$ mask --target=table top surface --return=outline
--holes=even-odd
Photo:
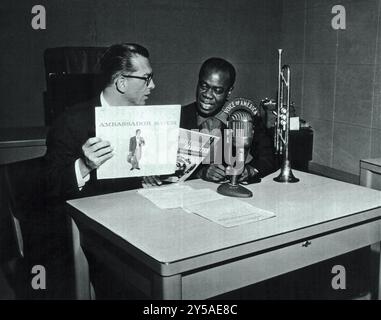
[[[47,127],[24,127],[20,128],[0,128],[0,148],[22,147],[33,146],[45,146],[46,141],[46,137],[48,129]]]
[[[371,159],[361,159],[360,162],[365,162],[369,164],[379,166],[381,167],[381,158],[375,158]]]
[[[299,178],[300,182],[293,184],[278,183],[273,181],[274,174],[263,179],[261,183],[247,186],[254,194],[253,198],[241,199],[256,207],[273,212],[277,215],[269,219],[228,228],[222,226],[195,214],[189,213],[180,208],[167,210],[161,210],[135,190],[67,201],[71,206],[77,209],[76,213],[105,227],[111,232],[158,261],[162,263],[169,263],[182,260],[233,247],[301,229],[354,215],[374,209],[379,210],[381,206],[381,192],[367,188],[338,181],[294,170],[295,176]],[[215,191],[219,185],[199,180],[193,180],[185,183],[194,188],[208,188]]]

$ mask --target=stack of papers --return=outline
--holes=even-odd
[[[226,227],[231,227],[259,221],[276,216],[273,212],[267,211],[256,207],[239,199],[222,196],[216,192],[209,189],[194,189],[188,186],[181,184],[174,184],[176,185],[143,189],[138,190],[138,193],[145,197],[161,209],[183,208],[187,212],[195,214]]]
[[[181,184],[173,184],[175,185],[143,189],[139,189],[137,192],[149,200],[157,206],[162,209],[185,208],[183,207],[190,206],[200,204],[211,201],[216,200],[221,200],[223,196],[209,189],[194,189],[188,186],[185,186]]]

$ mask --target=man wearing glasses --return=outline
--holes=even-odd
[[[113,148],[108,141],[104,141],[95,136],[95,107],[100,106],[107,108],[114,106],[127,106],[144,105],[151,92],[155,87],[152,70],[147,49],[137,44],[127,44],[114,45],[107,49],[100,62],[103,89],[97,94],[93,100],[71,107],[58,118],[57,118],[48,134],[47,140],[46,167],[46,190],[47,212],[50,217],[55,217],[60,220],[65,217],[65,200],[75,198],[126,190],[141,187],[141,178],[97,180],[94,174],[96,169],[112,157]],[[51,298],[70,298],[71,283],[69,273],[71,263],[70,248],[66,248],[62,243],[69,243],[69,233],[65,223],[60,222],[58,228],[61,232],[49,235],[49,242],[53,243],[50,250],[43,248],[47,265],[47,282],[52,293]],[[56,267],[50,267],[51,261],[55,263]],[[57,226],[51,226],[48,228],[56,230]],[[53,283],[49,277],[56,277]]]
[[[57,120],[47,136],[47,186],[48,198],[59,201],[71,198],[135,188],[141,186],[141,182],[136,179],[118,179],[107,181],[97,181],[93,175],[96,169],[113,156],[113,149],[109,141],[104,141],[95,136],[94,107],[99,106],[107,108],[111,106],[129,106],[144,105],[151,92],[155,87],[152,70],[149,60],[149,54],[147,49],[137,44],[118,44],[110,47],[104,54],[100,62],[104,86],[102,91],[91,101],[72,107]]]
[[[215,117],[221,110],[233,91],[236,75],[234,66],[229,62],[220,58],[210,58],[203,63],[200,69],[196,92],[196,101],[188,105],[182,107],[180,126],[186,129],[197,129],[207,133],[222,136],[225,126],[219,119]],[[240,179],[242,181],[253,180],[265,176],[275,170],[272,143],[270,137],[266,134],[264,126],[260,118],[255,119],[255,132],[249,162],[245,165],[245,169]],[[222,157],[223,152],[215,152],[211,150],[212,155],[210,164],[200,166],[195,175],[206,180],[216,182],[222,181],[226,178],[225,167]],[[217,146],[216,151],[221,150],[223,139],[219,139],[221,143]]]

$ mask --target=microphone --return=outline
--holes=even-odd
[[[252,192],[238,183],[238,179],[244,170],[246,157],[253,141],[254,126],[253,122],[258,110],[250,100],[243,98],[236,98],[223,108],[221,113],[225,113],[226,123],[228,130],[225,130],[225,147],[224,151],[225,155],[225,160],[228,164],[226,170],[226,174],[230,177],[230,181],[219,186],[217,192],[223,195],[234,197],[251,197],[253,196]],[[235,151],[235,155],[233,155],[233,148]]]

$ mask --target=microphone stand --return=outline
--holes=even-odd
[[[239,163],[239,169],[236,169],[230,166],[228,166],[226,170],[228,175],[230,176],[230,181],[226,183],[221,184],[217,189],[218,193],[226,196],[235,197],[248,198],[253,196],[253,193],[251,191],[239,184],[238,180],[240,176],[244,170],[244,164],[248,151],[249,150],[245,148],[240,147],[236,149],[238,154],[237,157],[237,162],[243,158],[243,162]],[[243,157],[241,156],[243,152]]]
[[[244,169],[246,157],[251,146],[254,132],[253,127],[254,117],[259,112],[250,99],[242,98],[236,98],[224,106],[217,117],[227,125],[228,130],[225,130],[224,143],[229,152],[224,151],[226,161],[229,165],[226,169],[226,173],[230,178],[230,182],[222,184],[217,188],[217,192],[226,196],[247,198],[253,196],[252,192],[239,184],[238,180]],[[232,151],[234,145],[236,152],[235,158],[233,156]],[[235,159],[235,167],[234,164],[234,159]]]

